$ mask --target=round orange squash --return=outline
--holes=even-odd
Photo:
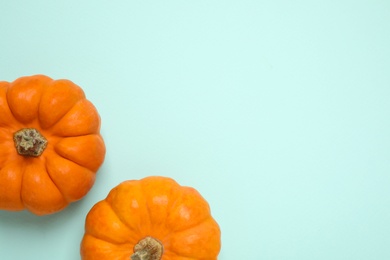
[[[194,188],[181,186],[171,178],[156,176],[152,176],[139,180],[131,180],[123,182],[111,190],[107,197],[93,206],[86,218],[85,233],[81,243],[81,259],[86,260],[193,260],[216,260],[221,247],[220,228],[211,215],[208,203]]]
[[[26,209],[37,215],[50,214],[62,210],[70,203],[80,199],[87,194],[94,183],[96,172],[103,162],[105,155],[105,146],[100,131],[100,117],[96,109],[91,102],[87,100],[83,91],[80,87],[68,80],[55,80],[43,75],[20,77],[13,82],[0,81],[0,209],[15,211]]]

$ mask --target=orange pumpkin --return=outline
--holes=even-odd
[[[105,146],[100,131],[100,118],[98,112],[91,102],[87,100],[83,91],[80,87],[68,80],[55,80],[43,75],[33,75],[19,78],[13,82],[0,81],[0,209],[15,211],[26,209],[37,215],[43,215],[53,213],[63,209],[71,202],[81,199],[90,189],[94,183],[96,172],[103,162],[105,155]]]
[[[123,182],[111,190],[107,197],[93,206],[86,218],[85,233],[81,243],[81,258],[85,260],[170,260],[216,260],[221,247],[220,236],[220,229],[216,221],[212,218],[208,203],[194,188],[181,186],[172,179],[165,177],[153,176],[138,180],[131,180]]]

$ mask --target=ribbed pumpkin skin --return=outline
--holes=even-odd
[[[156,176],[152,176],[139,180],[131,180],[123,182],[111,190],[107,197],[93,206],[86,218],[85,233],[81,243],[81,259],[86,260],[129,260],[135,245],[142,239],[148,236],[158,239],[163,244],[164,250],[161,260],[216,260],[221,246],[220,235],[220,229],[216,221],[212,218],[209,206],[205,199],[194,188],[181,186],[171,178]]]
[[[68,80],[55,80],[43,75],[33,75],[19,78],[13,82],[0,81],[0,209],[15,211],[26,209],[37,215],[45,215],[60,211],[70,203],[80,199],[87,194],[94,183],[96,172],[104,161],[105,153],[105,146],[100,131],[100,117],[94,105],[86,99],[84,92],[80,87]],[[14,133],[23,128],[33,128],[39,131],[48,141],[47,147],[39,157],[30,157],[17,154],[13,137]]]

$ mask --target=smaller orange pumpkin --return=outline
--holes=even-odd
[[[37,215],[51,214],[60,211],[70,203],[79,200],[86,195],[94,183],[96,172],[104,161],[105,153],[105,145],[100,132],[100,117],[95,107],[86,97],[83,90],[79,86],[68,80],[55,80],[43,75],[34,75],[19,78],[12,82],[0,81],[0,209],[14,211],[26,209]]]
[[[157,176],[153,176],[138,180],[131,180],[123,182],[111,190],[107,197],[93,206],[86,218],[85,233],[81,243],[81,258],[85,260],[173,260],[216,260],[221,247],[220,228],[211,215],[208,203],[194,188],[181,186],[171,178]]]

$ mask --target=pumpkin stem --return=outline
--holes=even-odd
[[[160,260],[162,256],[163,252],[163,246],[161,242],[156,239],[152,237],[145,237],[145,238],[141,240],[135,245],[134,249],[134,253],[131,257],[131,260]]]
[[[47,145],[47,141],[45,137],[40,134],[39,131],[33,128],[24,128],[14,133],[14,140],[16,149],[19,154],[25,156],[36,157],[40,156],[43,152]]]

